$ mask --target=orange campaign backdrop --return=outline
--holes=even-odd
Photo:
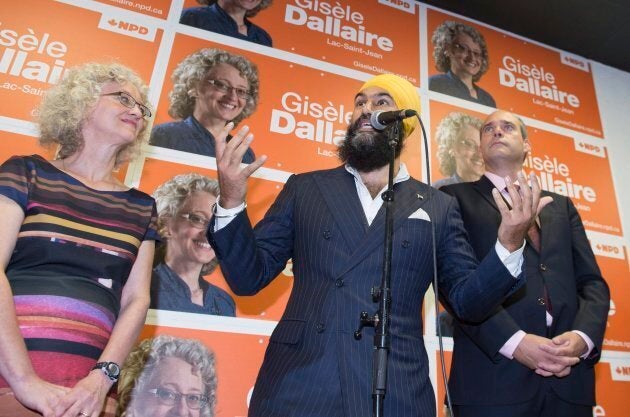
[[[168,114],[168,94],[172,88],[170,76],[177,65],[187,56],[203,48],[218,48],[244,56],[257,65],[259,70],[260,90],[259,104],[255,113],[240,124],[250,126],[255,138],[251,146],[257,155],[268,155],[265,167],[296,173],[335,167],[340,164],[336,151],[338,143],[343,140],[353,107],[354,98],[363,82],[277,59],[183,35],[176,35],[167,69],[169,75],[165,81],[156,114],[155,125],[172,120]],[[418,155],[420,133],[419,129],[406,140],[408,150],[403,159],[408,164],[412,175],[420,177],[421,165]]]
[[[23,135],[7,132],[1,132],[0,151],[0,163],[15,155],[30,155],[37,154],[51,160],[55,153],[51,150],[47,150],[39,146],[37,138],[30,136]]]
[[[594,250],[596,254],[609,253],[608,255],[598,255],[597,260],[603,276],[606,280],[610,288],[611,296],[611,304],[603,346],[603,349],[615,351],[630,352],[630,318],[630,306],[627,301],[630,300],[630,272],[627,254],[627,247],[601,242],[597,242],[594,246]],[[592,246],[595,242],[591,241]]]
[[[42,8],[42,1],[30,0],[17,2],[3,2],[0,6],[1,23],[0,30],[0,113],[4,116],[31,121],[36,107],[45,91],[60,80],[66,69],[88,61],[121,62],[137,71],[146,82],[150,80],[157,51],[163,31],[153,28],[146,36],[154,33],[154,40],[147,40],[112,31],[117,30],[128,31],[117,27],[128,22],[116,15],[106,15],[93,11],[51,1],[46,1],[46,6]],[[35,14],[36,9],[43,11]]]
[[[275,48],[364,72],[373,73],[395,73],[404,77],[415,85],[419,85],[419,18],[417,2],[408,0],[343,0],[333,1],[311,0],[275,0],[272,5],[254,18],[254,22],[266,30],[272,38]]]
[[[255,318],[269,320],[279,320],[285,308],[292,286],[292,273],[290,264],[271,284],[254,296],[237,296],[230,290],[219,269],[204,278],[211,283],[226,290],[236,302],[238,317]],[[144,192],[151,193],[160,185],[176,175],[194,172],[212,178],[217,178],[215,170],[199,168],[146,157],[143,167],[142,177],[138,188]],[[275,199],[283,184],[253,177],[248,184],[247,209],[252,224],[256,224],[263,216],[266,211]]]
[[[251,388],[252,389],[268,343],[268,336],[209,331],[161,326],[146,325],[141,333],[140,340],[158,335],[165,334],[181,338],[198,340],[208,347],[215,354],[218,379],[216,417],[247,417],[248,400]]]
[[[197,0],[63,0],[26,0],[0,3],[0,160],[11,156],[36,153],[53,159],[55,150],[42,150],[34,137],[19,132],[28,131],[36,106],[45,90],[57,82],[69,67],[89,61],[118,61],[136,70],[159,98],[154,125],[171,121],[167,113],[171,74],[181,59],[202,48],[220,48],[246,57],[258,66],[260,74],[260,99],[257,111],[241,124],[250,126],[255,138],[252,146],[257,155],[268,154],[267,168],[249,181],[248,212],[253,225],[259,221],[278,195],[288,175],[338,166],[337,145],[344,137],[356,93],[368,75],[393,71],[426,91],[427,79],[420,77],[421,60],[427,58],[428,76],[436,74],[430,41],[434,29],[446,19],[458,20],[478,29],[488,41],[490,68],[478,84],[493,95],[499,107],[547,124],[545,129],[528,128],[534,152],[526,161],[526,171],[532,170],[539,176],[544,188],[571,196],[580,213],[589,236],[603,274],[611,288],[612,300],[604,346],[604,363],[597,364],[598,404],[593,415],[623,417],[630,378],[630,308],[628,301],[630,278],[627,248],[619,243],[623,235],[590,66],[588,60],[548,48],[409,0],[273,0],[272,5],[251,20],[271,34],[275,48],[252,45],[166,22],[171,7],[199,7]],[[217,417],[246,417],[247,402],[270,337],[266,336],[284,311],[293,283],[291,262],[267,288],[255,296],[241,297],[232,294],[219,269],[204,278],[229,292],[237,304],[236,319],[183,314],[182,328],[148,322],[140,338],[163,334],[200,340],[216,353],[219,385]],[[116,176],[149,193],[176,174],[194,172],[216,178],[215,160],[156,147],[145,146],[138,160],[120,168]],[[441,120],[452,111],[463,112],[483,119],[490,109],[431,92],[421,99],[431,107],[426,130],[432,140],[431,155],[432,183],[440,178],[436,156],[435,130]],[[425,179],[419,128],[407,139],[402,158],[415,178]],[[433,337],[428,335],[427,348],[437,392],[438,416],[442,416],[443,386]],[[222,330],[206,330],[206,319]],[[452,353],[446,352],[448,367]]]
[[[599,362],[595,367],[596,379],[596,406],[593,411],[593,417],[628,416],[628,394],[630,391],[630,361],[627,360],[616,363]]]
[[[492,95],[499,108],[515,112],[521,115],[599,137],[603,137],[602,128],[590,65],[585,59],[537,45],[502,32],[432,9],[428,9],[428,36],[429,40],[437,27],[446,20],[459,21],[475,28],[483,35],[487,43],[490,64],[488,72],[482,77],[478,84]],[[429,76],[438,74],[432,55],[433,47],[429,45]]]

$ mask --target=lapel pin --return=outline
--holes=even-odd
[[[416,193],[416,198],[420,200],[423,200],[423,196],[419,193]]]

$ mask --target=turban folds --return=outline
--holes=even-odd
[[[386,90],[393,99],[399,109],[412,109],[420,114],[420,100],[415,87],[408,81],[394,74],[380,74],[370,79],[364,83],[360,90],[361,91],[369,87],[377,87]],[[406,137],[410,135],[418,124],[417,118],[414,117],[403,120],[403,124]]]

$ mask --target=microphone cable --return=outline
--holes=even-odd
[[[437,265],[436,240],[435,231],[435,224],[431,220],[432,255],[433,261],[433,281],[434,299],[435,321],[436,330],[438,338],[440,365],[441,371],[446,397],[447,406],[451,417],[455,417],[452,405],[449,387],[448,386],[448,378],[446,372],[442,331],[439,321],[439,289]],[[419,113],[415,113],[420,125],[423,139],[425,158],[425,166],[427,183],[431,188],[430,158],[427,135],[424,125],[420,117]],[[433,206],[433,202],[431,198],[429,202],[431,208]]]

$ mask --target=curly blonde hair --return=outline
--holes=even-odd
[[[158,216],[158,231],[167,244],[159,247],[156,256],[156,264],[163,260],[168,246],[167,231],[167,223],[169,219],[176,217],[179,213],[181,208],[194,192],[206,192],[216,197],[219,195],[219,184],[217,180],[195,173],[177,175],[159,186],[154,192],[153,196],[156,201]],[[201,272],[205,275],[209,273],[217,267],[218,261],[215,257],[212,261],[204,265]]]
[[[250,96],[247,100],[242,112],[232,121],[236,124],[253,114],[257,106],[259,98],[259,87],[258,70],[255,64],[244,57],[218,49],[202,49],[188,56],[177,66],[172,75],[173,89],[169,94],[170,104],[168,112],[171,117],[178,119],[184,119],[193,114],[196,100],[193,94],[197,87],[202,83],[209,72],[217,65],[223,63],[231,66],[238,70],[240,75],[246,79],[249,85]]]
[[[434,47],[433,53],[436,69],[445,73],[451,69],[451,62],[446,53],[453,44],[458,34],[465,34],[471,37],[474,42],[480,46],[482,55],[480,70],[473,77],[473,81],[476,82],[488,71],[489,65],[489,59],[487,45],[483,35],[476,29],[463,23],[452,21],[446,21],[437,27],[432,36],[431,40]]]
[[[134,71],[118,63],[87,63],[69,70],[66,75],[58,84],[47,91],[38,109],[37,121],[39,125],[40,132],[39,143],[43,146],[48,147],[58,145],[57,158],[64,159],[76,153],[84,144],[82,129],[100,97],[103,85],[112,82],[120,84],[131,84],[139,91],[143,104],[150,107],[148,100],[148,87]],[[120,148],[116,156],[116,165],[132,159],[136,156],[142,142],[148,138],[150,121],[146,119],[143,127],[134,141]]]
[[[456,162],[451,151],[457,141],[462,130],[468,126],[475,128],[480,131],[483,121],[477,118],[460,112],[452,112],[441,120],[436,130],[435,138],[438,145],[437,156],[440,172],[446,176],[451,176],[456,170]]]
[[[166,335],[161,335],[156,337],[143,340],[128,356],[121,370],[118,386],[118,393],[119,397],[116,412],[116,417],[138,417],[133,408],[133,400],[138,394],[152,388],[148,385],[154,372],[165,358],[178,358],[193,366],[193,370],[201,376],[203,387],[203,395],[208,396],[208,401],[200,410],[200,417],[214,417],[217,383],[214,354],[207,347],[197,340],[178,338]]]
[[[247,11],[245,15],[249,18],[253,17],[257,14],[262,10],[270,6],[273,0],[262,0],[254,9]],[[198,3],[202,5],[211,5],[218,2],[216,1],[218,0],[197,0]]]

